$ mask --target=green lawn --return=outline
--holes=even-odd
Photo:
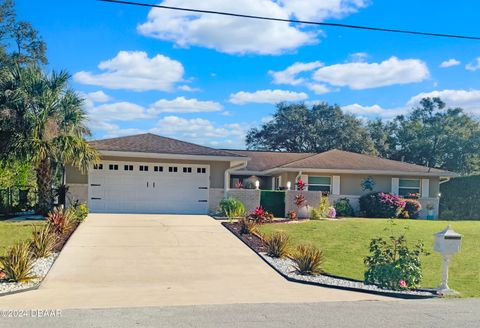
[[[34,229],[34,225],[41,225],[45,223],[37,221],[33,222],[12,222],[0,221],[0,256],[4,255],[7,248],[15,243],[15,242],[25,240],[30,238]]]
[[[303,243],[312,243],[324,251],[326,258],[324,266],[325,271],[331,274],[362,280],[365,267],[362,259],[369,254],[368,250],[370,239],[377,236],[385,236],[389,233],[384,229],[389,226],[387,219],[373,219],[353,218],[333,221],[311,221],[295,224],[267,224],[260,227],[260,232],[267,234],[277,231],[284,231],[290,236],[293,246]],[[423,271],[424,277],[422,283],[422,287],[435,287],[441,283],[441,258],[439,254],[433,252],[434,233],[443,230],[448,224],[452,224],[453,229],[463,235],[461,252],[454,256],[450,265],[450,276],[449,283],[450,287],[460,292],[462,297],[480,297],[480,221],[439,221],[405,220],[397,219],[394,230],[402,233],[404,227],[409,227],[405,234],[410,244],[420,239],[425,243],[426,249],[431,255],[422,257]]]

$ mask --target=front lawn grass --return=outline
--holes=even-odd
[[[16,222],[0,221],[0,256],[3,256],[5,253],[7,248],[19,241],[23,241],[31,238],[34,227],[35,226],[42,225],[45,223],[41,221],[29,222],[22,221]]]
[[[301,243],[311,243],[323,250],[326,258],[323,269],[328,273],[345,277],[362,280],[365,269],[363,258],[369,254],[369,245],[371,238],[379,236],[388,236],[390,231],[385,231],[390,226],[387,219],[348,218],[334,221],[311,221],[295,224],[267,224],[260,226],[259,231],[264,234],[269,234],[275,231],[285,231],[290,237],[292,248]],[[423,274],[422,287],[437,287],[441,281],[441,256],[433,251],[434,238],[433,234],[444,229],[450,223],[453,229],[463,235],[461,251],[451,259],[449,274],[449,286],[461,293],[461,297],[480,297],[480,221],[429,221],[396,219],[393,230],[398,233],[404,232],[410,245],[419,240],[423,241],[429,256],[422,256]],[[408,226],[407,232],[403,229]]]

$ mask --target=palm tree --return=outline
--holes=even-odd
[[[29,161],[33,163],[36,173],[38,193],[38,212],[44,214],[51,209],[53,202],[53,183],[54,169],[56,165],[71,165],[85,172],[91,164],[98,160],[98,154],[84,139],[91,134],[86,125],[87,117],[82,107],[83,99],[68,87],[69,74],[64,71],[45,74],[38,66],[23,67],[17,67],[1,71],[0,78],[0,135],[8,133],[9,139],[0,145],[4,160]]]

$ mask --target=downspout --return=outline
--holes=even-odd
[[[227,169],[226,169],[224,173],[224,198],[226,198],[228,197],[228,193],[230,181],[230,174],[233,170],[234,171],[241,169],[246,168],[247,164],[247,162],[246,161],[241,164]]]
[[[445,178],[447,179],[443,180],[440,179],[439,183],[440,185],[447,182],[451,180],[451,177],[447,177]]]

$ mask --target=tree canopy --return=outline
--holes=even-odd
[[[439,98],[425,98],[406,115],[400,115],[389,121],[375,120],[363,121],[350,114],[343,113],[339,106],[322,103],[309,107],[304,103],[278,104],[272,120],[248,132],[246,139],[247,149],[300,152],[323,152],[333,148],[360,153],[368,153],[391,159],[454,171],[463,174],[470,174],[480,171],[480,123],[478,119],[467,114],[460,108],[447,108],[445,103]]]
[[[279,103],[271,121],[265,123],[259,128],[254,128],[249,131],[246,137],[247,148],[252,149],[298,152],[323,152],[334,148],[342,150],[364,153],[370,153],[374,152],[373,142],[360,120],[349,114],[344,113],[339,106],[333,106],[326,103],[316,104],[309,108],[305,103],[293,104]]]
[[[0,0],[0,68],[15,64],[19,65],[32,64],[47,64],[46,51],[46,45],[36,29],[28,22],[22,21],[18,21],[16,16],[14,0]]]

